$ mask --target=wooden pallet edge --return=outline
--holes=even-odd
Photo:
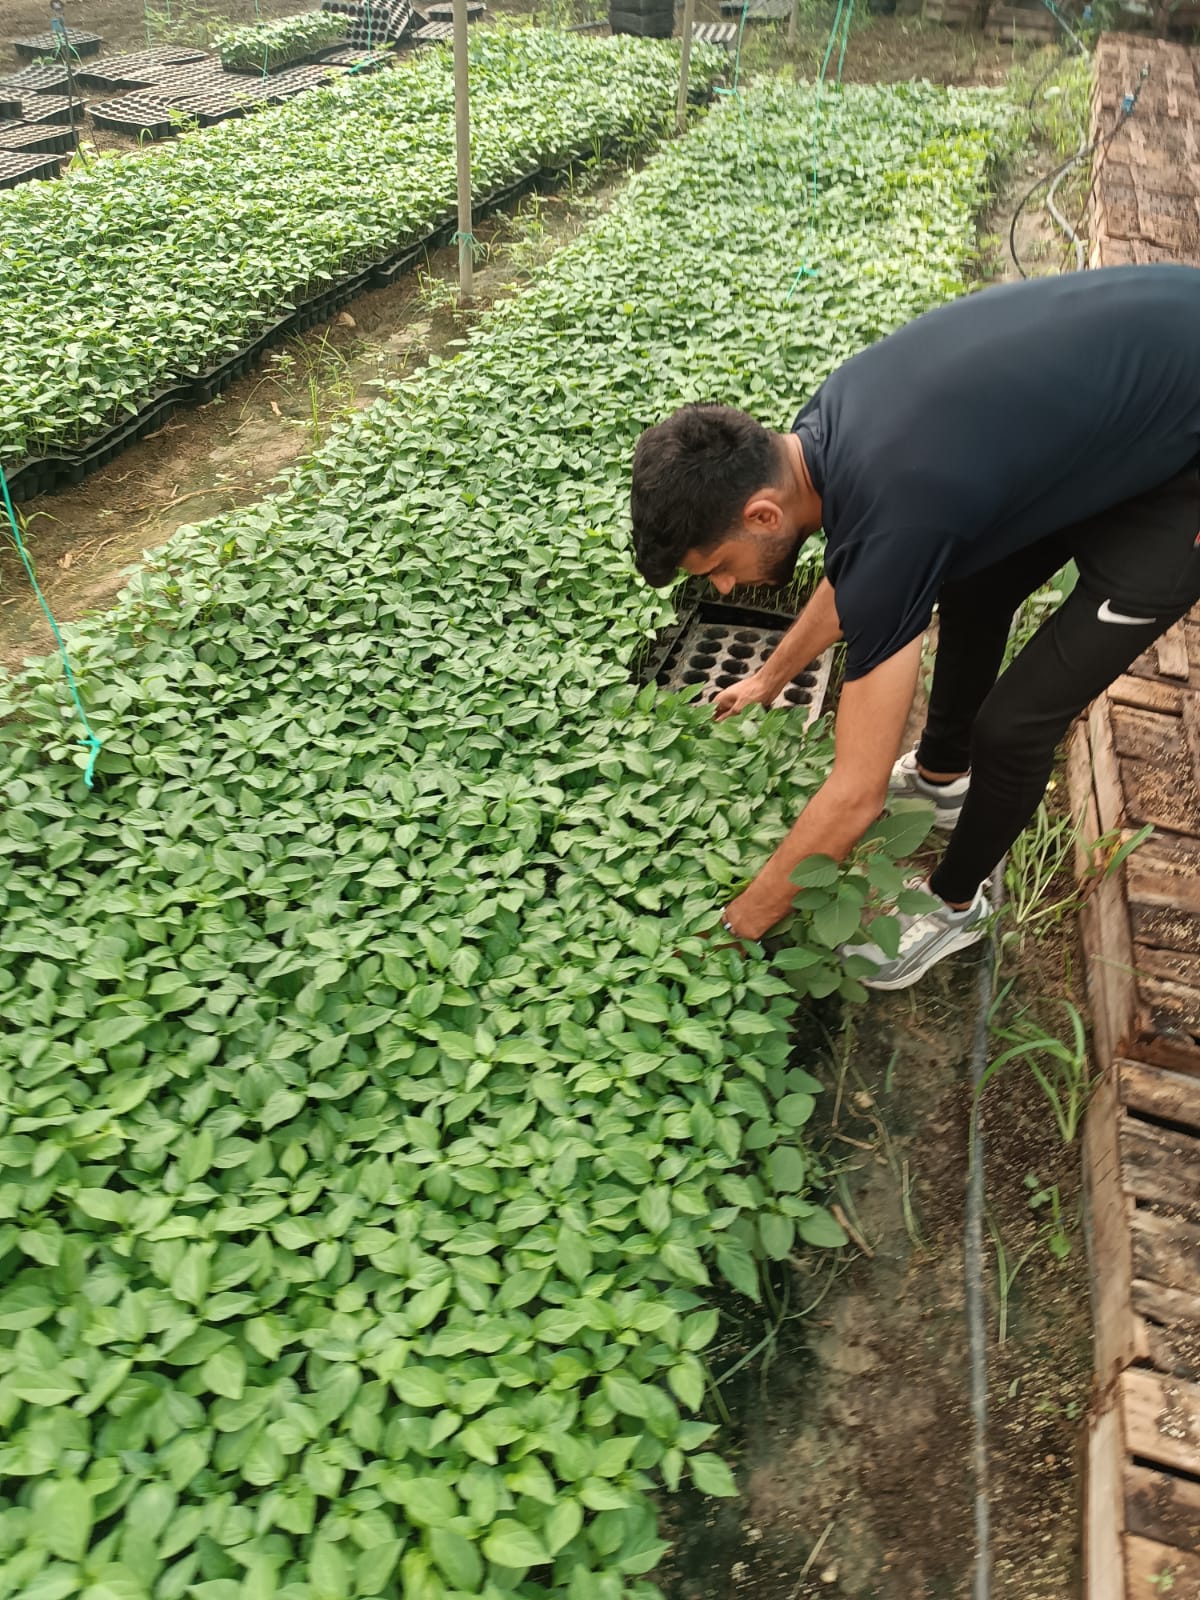
[[[1129,1600],[1186,1600],[1200,1593],[1200,1556],[1136,1536],[1130,1536],[1126,1541],[1127,1588],[1125,1592]]]
[[[1140,1318],[1135,1317],[1132,1301],[1133,1268],[1132,1205],[1121,1181],[1119,1138],[1120,1109],[1115,1080],[1110,1076],[1101,1084],[1088,1109],[1084,1133],[1084,1169],[1090,1220],[1090,1255],[1095,1369],[1100,1390],[1106,1393],[1132,1363],[1146,1356],[1146,1342]]]
[[[1127,1600],[1122,1546],[1125,1534],[1123,1481],[1124,1455],[1120,1407],[1111,1403],[1093,1418],[1089,1428],[1084,1515],[1084,1600]]]
[[[1200,1384],[1134,1367],[1123,1374],[1119,1382],[1125,1447],[1129,1455],[1172,1471],[1200,1478]]]
[[[1195,1076],[1128,1058],[1118,1058],[1114,1065],[1120,1103],[1127,1110],[1152,1118],[1192,1127],[1200,1139],[1200,1081]]]

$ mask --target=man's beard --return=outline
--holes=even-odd
[[[761,586],[771,588],[785,588],[792,579],[804,539],[803,534],[797,534],[789,549],[775,559],[769,567],[765,576],[759,580]]]

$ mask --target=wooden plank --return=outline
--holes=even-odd
[[[1092,1419],[1089,1431],[1084,1515],[1085,1521],[1085,1594],[1088,1600],[1125,1600],[1124,1567],[1122,1549],[1125,1527],[1124,1458],[1120,1411],[1116,1405],[1111,1405]]]
[[[1154,1370],[1169,1378],[1177,1378],[1196,1383],[1200,1382],[1200,1322],[1193,1314],[1164,1326],[1147,1318],[1142,1320],[1141,1326],[1145,1333],[1149,1361]],[[1195,1296],[1181,1296],[1192,1301],[1189,1310],[1194,1313],[1197,1308]]]
[[[1188,955],[1200,950],[1200,913],[1178,910],[1168,897],[1168,904],[1148,905],[1135,903],[1131,894],[1130,901],[1131,930],[1135,946],[1164,952],[1168,951]]]
[[[1091,844],[1100,834],[1095,796],[1093,787],[1087,719],[1081,717],[1071,728],[1066,745],[1066,774],[1070,815],[1080,821],[1074,840],[1074,869],[1077,880],[1082,880],[1088,876],[1091,866]]]
[[[1114,745],[1118,758],[1139,760],[1155,765],[1164,765],[1179,748],[1180,720],[1128,705],[1113,705],[1111,711],[1111,722]]]
[[[1122,1059],[1115,1065],[1120,1103],[1127,1108],[1164,1121],[1182,1124],[1200,1129],[1200,1083],[1194,1077]]]
[[[1200,1225],[1178,1218],[1165,1218],[1139,1208],[1133,1212],[1130,1234],[1133,1275],[1188,1294],[1200,1280]],[[1130,1349],[1135,1342],[1132,1333],[1126,1332]],[[1097,1324],[1097,1338],[1101,1331]]]
[[[1118,1056],[1128,1053],[1140,1007],[1133,948],[1129,930],[1129,915],[1124,890],[1124,866],[1114,874],[1097,881],[1088,898],[1080,929],[1089,965],[1089,983],[1094,999],[1094,1024],[1097,1041],[1097,1059],[1105,1065]]]
[[[1136,1028],[1142,1038],[1160,1038],[1195,1051],[1200,1034],[1200,991],[1190,985],[1163,979],[1145,977],[1140,979],[1137,986],[1140,1003]]]
[[[1191,772],[1192,782],[1196,795],[1200,796],[1200,695],[1190,689],[1183,692],[1181,704],[1181,721]]]
[[[1130,1231],[1134,1207],[1122,1183],[1118,1137],[1119,1111],[1114,1078],[1109,1077],[1100,1085],[1088,1109],[1085,1127],[1084,1154],[1092,1237],[1091,1260],[1096,1374],[1103,1391],[1135,1360],[1144,1355],[1146,1348],[1133,1317],[1131,1292],[1134,1255]]]
[[[1125,1514],[1127,1531],[1136,1537],[1157,1542],[1188,1553],[1200,1553],[1200,1484],[1139,1465],[1131,1465],[1125,1468]]]
[[[1123,1409],[1124,1446],[1128,1454],[1186,1473],[1200,1476],[1200,1386],[1134,1368],[1124,1374],[1120,1385]]]
[[[1192,1552],[1179,1550],[1132,1535],[1125,1543],[1127,1577],[1126,1600],[1200,1600],[1200,1559]]]
[[[1096,797],[1099,828],[1102,833],[1120,828],[1126,822],[1126,805],[1113,741],[1110,704],[1102,694],[1093,702],[1088,714],[1088,725],[1093,785]]]
[[[1184,625],[1180,620],[1157,640],[1155,647],[1159,672],[1162,676],[1187,682],[1190,674],[1190,665]]]
[[[1200,989],[1200,955],[1184,951],[1163,949],[1157,946],[1134,946],[1134,965],[1139,977],[1153,978],[1183,988]]]
[[[1155,677],[1143,677],[1128,673],[1117,679],[1109,688],[1108,695],[1116,703],[1138,707],[1146,711],[1176,716],[1180,714],[1182,691],[1178,684],[1165,682]]]
[[[1137,904],[1168,907],[1200,915],[1200,841],[1179,836],[1155,834],[1128,857],[1125,866],[1130,901]]]
[[[1137,1200],[1176,1207],[1200,1222],[1200,1140],[1146,1122],[1134,1115],[1120,1118],[1118,1135],[1122,1189]]]
[[[1192,1325],[1200,1326],[1200,1285],[1193,1285],[1186,1289],[1175,1289],[1144,1279],[1135,1277],[1132,1289],[1132,1301],[1135,1314],[1148,1323],[1152,1321],[1165,1329],[1179,1329],[1189,1336]]]

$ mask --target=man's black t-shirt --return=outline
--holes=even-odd
[[[1200,458],[1200,270],[1170,265],[1107,269],[995,287],[925,314],[843,364],[821,387],[793,423],[822,506],[827,542],[825,562],[848,647],[846,677],[858,679],[918,636],[928,624],[941,582],[981,570],[1022,547],[1161,484]]]

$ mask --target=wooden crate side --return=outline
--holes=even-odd
[[[1116,1062],[1116,1074],[1120,1103],[1129,1110],[1150,1117],[1195,1129],[1200,1138],[1200,1082],[1194,1076],[1123,1059]]]
[[[1126,1540],[1127,1600],[1200,1600],[1200,1557],[1165,1546],[1153,1541],[1133,1536]]]
[[[1100,1086],[1087,1112],[1084,1150],[1085,1170],[1091,1225],[1091,1269],[1096,1372],[1102,1392],[1106,1390],[1132,1362],[1145,1355],[1144,1341],[1140,1340],[1132,1306],[1133,1257],[1131,1231],[1133,1207],[1121,1181],[1118,1129],[1120,1115],[1114,1080],[1109,1078]]]
[[[1111,1405],[1092,1419],[1089,1431],[1085,1496],[1085,1600],[1127,1600],[1122,1549],[1124,1535],[1125,1501],[1123,1485],[1124,1451],[1119,1407]]]
[[[1177,1217],[1163,1217],[1145,1210],[1133,1210],[1130,1231],[1132,1275],[1186,1293],[1193,1291],[1200,1276],[1200,1226]]]
[[[1185,1552],[1200,1554],[1200,1483],[1132,1463],[1125,1468],[1125,1515],[1127,1532],[1131,1535]]]
[[[1125,1448],[1130,1456],[1193,1476],[1200,1476],[1200,1385],[1138,1369],[1125,1372],[1120,1381],[1121,1400],[1123,1411],[1122,1425]]]

